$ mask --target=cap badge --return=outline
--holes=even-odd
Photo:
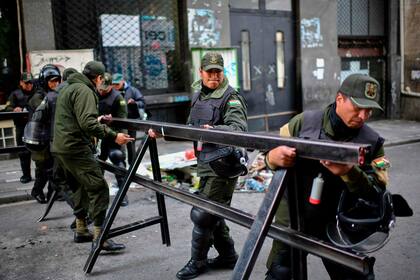
[[[210,59],[210,63],[213,64],[217,64],[218,62],[218,60],[216,55],[211,55]]]
[[[377,94],[377,90],[378,86],[374,83],[366,83],[365,88],[365,96],[369,99],[375,99]]]

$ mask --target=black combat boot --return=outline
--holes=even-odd
[[[116,243],[110,239],[106,240],[105,240],[101,248],[102,250],[110,252],[119,252],[125,249],[127,247],[123,244]],[[97,242],[102,230],[102,227],[94,226],[94,237],[92,241],[92,249],[97,246]]]
[[[206,264],[207,260],[203,260],[199,261],[191,259],[190,259],[186,265],[179,271],[177,272],[176,277],[179,279],[192,279],[197,277],[201,274],[205,272],[207,270],[207,266]]]
[[[47,202],[47,201],[43,192],[42,191],[38,192],[33,188],[31,192],[31,196],[39,203],[42,204],[46,204]]]
[[[267,271],[265,280],[287,280],[291,279],[291,258],[290,251],[288,250],[281,250],[273,260],[270,266],[270,269]]]
[[[29,152],[27,151],[23,151],[25,152],[20,152],[18,153],[20,160],[21,169],[23,174],[24,175],[20,177],[20,182],[24,184],[28,183],[33,180],[32,179],[30,169],[31,160],[31,156]]]
[[[203,211],[193,207],[191,214],[191,218],[194,223],[192,234],[191,249],[191,258],[188,262],[175,276],[179,279],[192,279],[207,271],[207,257],[208,251],[211,245],[211,241],[212,233],[215,223],[215,216]]]
[[[225,223],[225,219],[220,219],[218,222],[216,227],[214,231],[214,246],[216,250],[217,250],[219,254],[216,258],[210,259],[207,262],[208,267],[212,269],[232,269],[235,267],[238,257],[234,247],[234,242],[229,234],[229,230]]]
[[[107,239],[102,246],[102,250],[110,252],[118,252],[123,250],[127,247],[123,244],[114,242],[113,240],[109,239]]]
[[[20,177],[20,181],[23,185],[24,184],[28,183],[32,181],[32,177],[27,175],[24,175]]]

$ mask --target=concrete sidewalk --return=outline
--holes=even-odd
[[[22,174],[20,168],[19,159],[15,158],[16,159],[0,160],[0,204],[9,203],[26,200],[32,200],[30,193],[34,181],[27,184],[21,184],[19,180]],[[420,122],[397,120],[377,120],[368,123],[372,128],[379,132],[381,136],[385,138],[385,147],[399,145],[416,142],[420,142]],[[162,139],[158,139],[158,150],[160,155],[161,155],[183,151],[193,148],[191,142],[177,142],[163,141]],[[114,180],[112,175],[108,174],[106,177],[108,181]],[[149,156],[147,152],[143,161],[149,161]],[[32,164],[32,176],[34,179],[34,164]]]

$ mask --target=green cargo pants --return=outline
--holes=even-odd
[[[224,204],[230,206],[235,186],[238,179],[237,178],[229,179],[218,177],[200,177],[200,184],[199,193],[208,199],[219,203]],[[213,232],[213,242],[215,246],[219,243],[223,244],[227,242],[231,239],[229,232],[229,228],[226,224],[222,218],[216,227]]]
[[[74,155],[55,154],[56,158],[64,173],[65,178],[69,185],[74,186],[75,191],[73,195],[74,203],[74,213],[76,217],[81,218],[86,217],[87,211],[94,222],[94,226],[102,226],[104,221],[109,202],[109,192],[108,185],[104,177],[100,166],[91,152],[85,152],[80,154]]]

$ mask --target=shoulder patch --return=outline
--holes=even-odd
[[[378,169],[383,170],[385,170],[391,167],[391,165],[389,161],[386,157],[381,157],[372,161],[373,166]]]
[[[126,101],[123,99],[121,100],[119,101],[121,102],[119,102],[121,106],[125,106],[126,105]]]
[[[241,105],[241,102],[237,99],[232,99],[230,100],[226,103],[230,106],[237,106]]]

